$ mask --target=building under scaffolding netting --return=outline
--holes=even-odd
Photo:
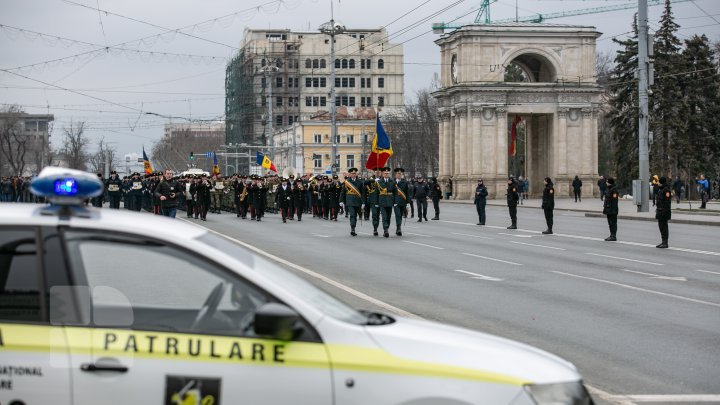
[[[262,141],[255,138],[255,123],[261,121],[263,109],[256,105],[256,93],[253,87],[254,83],[253,75],[254,71],[253,58],[247,58],[245,50],[240,50],[238,54],[231,60],[226,69],[225,88],[226,92],[225,113],[226,118],[225,139],[225,144],[238,144],[242,143],[255,144]]]

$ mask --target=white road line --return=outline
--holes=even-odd
[[[720,308],[720,304],[696,299],[672,294],[642,288],[628,285],[607,280],[600,279],[573,274],[556,271],[552,271],[550,272],[562,275],[572,277],[590,280],[621,287],[633,290],[638,291],[674,298],[681,300],[697,303],[701,304]]]
[[[720,272],[716,272],[704,270],[695,270],[698,272],[708,273],[713,274],[720,275]]]
[[[410,235],[425,237],[426,237],[430,238],[434,236],[429,235],[414,233],[409,232],[405,232],[405,234]]]
[[[607,255],[592,253],[585,253],[586,255],[590,255],[603,257],[616,259],[618,260],[622,260],[652,265],[663,266],[664,264],[645,261],[638,260],[619,257]]]
[[[431,245],[409,241],[402,241],[405,243],[428,247],[440,250],[444,250],[445,248],[435,246]]]
[[[656,403],[679,402],[690,403],[713,402],[720,402],[720,395],[704,395],[699,395],[628,395],[623,397],[633,402],[638,403],[651,402]]]
[[[518,234],[502,233],[498,233],[499,235],[503,235],[516,237],[525,238],[530,238],[533,236],[531,235],[522,235]]]
[[[311,270],[274,255],[247,243],[231,237],[211,229],[199,224],[195,224],[217,235],[232,241],[254,252],[286,266],[302,272],[306,274],[355,296],[372,304],[380,307],[400,316],[416,319],[424,319],[421,317],[363,293]],[[180,219],[189,223],[193,222]]]
[[[621,271],[632,273],[649,276],[650,278],[657,279],[676,281],[687,281],[686,277],[682,277],[678,276],[679,277],[671,276],[665,276],[649,273],[648,273],[626,269],[621,269]]]
[[[598,388],[585,384],[586,387],[590,393],[594,397],[599,398],[607,402],[617,405],[635,405],[633,402],[620,395],[614,395],[604,391]]]
[[[455,235],[471,237],[484,239],[488,239],[492,240],[494,238],[484,236],[459,233],[451,232],[451,234]]]
[[[559,250],[563,250],[563,251],[567,250],[567,249],[556,247],[547,246],[543,245],[533,244],[515,241],[511,241],[511,243],[519,244],[524,245],[538,247],[549,249]]]
[[[461,253],[468,256],[470,256],[475,257],[487,260],[495,261],[504,263],[518,266],[522,266],[522,264],[503,260],[488,257],[469,253]]]
[[[313,235],[317,237],[321,237],[326,238],[330,237],[330,235],[323,235],[314,233],[310,233]]]
[[[454,270],[454,271],[467,274],[472,276],[474,277],[470,277],[474,279],[479,279],[489,281],[502,281],[503,279],[492,277],[482,275],[463,270]]]

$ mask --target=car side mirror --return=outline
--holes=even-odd
[[[295,326],[296,322],[300,320],[299,314],[291,308],[283,304],[277,303],[266,303],[255,311],[254,320],[254,330],[257,335],[263,336],[267,336],[284,341],[291,341],[295,336],[296,330]]]

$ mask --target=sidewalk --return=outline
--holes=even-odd
[[[707,202],[707,209],[702,210],[698,209],[700,205],[699,201],[683,201],[679,204],[672,202],[672,223],[716,226],[720,226],[720,201]],[[565,211],[584,212],[586,217],[605,217],[602,213],[603,203],[599,198],[586,198],[576,204],[572,198],[555,198],[555,211]],[[619,200],[619,219],[650,221],[655,221],[655,209],[650,201],[650,212],[641,213],[637,212],[637,207],[629,200]],[[529,208],[540,209],[542,200],[539,198],[523,200],[523,205],[518,205],[519,208]],[[488,206],[507,206],[506,199],[494,199],[487,202]],[[454,204],[473,204],[472,200],[454,200],[441,200],[441,204],[445,203]]]

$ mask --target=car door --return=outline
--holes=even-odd
[[[38,404],[42,403],[63,404],[70,404],[70,381],[69,356],[65,337],[62,326],[52,326],[49,320],[45,282],[46,277],[43,271],[43,257],[45,253],[41,247],[40,229],[35,227],[11,226],[0,226],[0,404]]]
[[[78,405],[104,403],[155,403],[192,405],[296,403],[301,396],[307,404],[332,404],[331,372],[324,344],[309,326],[298,339],[286,343],[253,335],[252,324],[254,309],[265,303],[278,301],[274,297],[203,255],[143,236],[114,234],[103,232],[66,230],[64,238],[69,264],[77,283],[88,288],[92,299],[92,320],[90,325],[66,328],[71,349],[74,404]]]

